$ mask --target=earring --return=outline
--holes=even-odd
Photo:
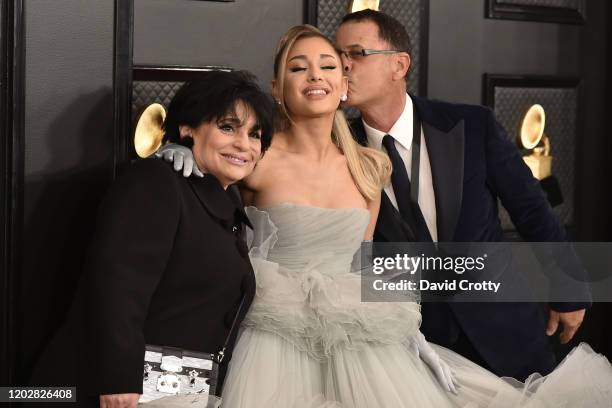
[[[342,94],[340,98],[341,101],[343,102],[347,101],[348,97],[346,94]]]
[[[282,104],[280,100],[275,100],[276,104],[281,105]]]

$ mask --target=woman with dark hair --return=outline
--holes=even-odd
[[[164,125],[166,139],[189,146],[203,177],[185,178],[173,171],[172,165],[155,158],[137,161],[116,181],[102,204],[84,278],[67,321],[44,353],[33,376],[33,384],[48,386],[77,386],[78,406],[135,407],[143,390],[143,365],[146,345],[155,345],[199,352],[216,352],[224,346],[234,320],[240,324],[254,296],[255,282],[242,234],[244,225],[252,227],[239,201],[227,188],[249,175],[271,142],[273,104],[255,83],[252,76],[243,72],[208,72],[199,80],[185,84],[172,99]],[[235,338],[231,338],[221,367],[216,389],[220,389]]]

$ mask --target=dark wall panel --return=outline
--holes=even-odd
[[[426,76],[427,72],[428,20],[429,22],[428,9],[429,0],[381,0],[379,6],[379,10],[393,16],[404,25],[411,39],[411,62],[409,74],[408,91],[417,95],[426,96],[427,80]],[[319,0],[308,2],[310,7],[316,8],[315,16],[307,21],[316,26],[330,38],[335,39],[335,33],[347,11],[348,2],[333,0]]]
[[[269,85],[272,78],[272,65],[276,45],[281,35],[291,26],[303,23],[303,0],[260,0],[238,1],[229,3],[200,1],[148,0],[135,0],[134,15],[134,65],[186,65],[201,66],[206,65],[229,66],[239,69],[248,69],[258,77],[262,85]]]
[[[583,126],[580,133],[577,155],[577,194],[576,199],[578,238],[582,240],[605,240],[609,233],[605,220],[612,218],[612,203],[606,200],[607,195],[612,189],[612,184],[605,176],[612,152],[610,148],[609,112],[610,98],[606,88],[610,82],[610,71],[611,67],[609,58],[610,34],[610,20],[609,16],[612,6],[609,1],[587,1],[587,21],[583,28],[578,50],[566,59],[570,60],[574,59],[579,62],[580,74],[584,81]]]
[[[16,328],[20,342],[17,379],[23,379],[37,354],[52,332],[63,318],[81,271],[81,263],[91,230],[96,207],[111,177],[112,147],[113,1],[85,2],[78,0],[30,0],[25,2],[26,52],[25,123],[24,262],[23,270],[17,273],[22,286],[19,296],[19,324]]]
[[[21,0],[3,0],[1,8],[1,47],[2,51],[0,72],[1,77],[0,110],[0,169],[1,174],[0,185],[0,301],[0,384],[6,384],[12,381],[15,357],[13,351],[16,337],[11,324],[18,319],[15,313],[16,288],[14,271],[20,263],[19,252],[22,220],[22,198],[23,174],[22,169],[23,147],[23,113],[21,108],[23,103],[23,32],[22,28],[23,9]]]
[[[558,181],[563,198],[563,203],[555,207],[554,211],[565,225],[569,227],[573,226],[574,222],[575,170],[577,123],[580,99],[580,90],[575,83],[574,86],[550,88],[538,87],[495,87],[495,104],[494,109],[497,119],[508,132],[508,138],[512,143],[516,143],[524,115],[531,106],[537,103],[543,106],[546,113],[545,135],[549,138],[551,146],[552,164],[552,172]],[[502,208],[500,212],[500,217],[504,230],[515,229],[507,212]]]
[[[482,104],[482,77],[484,73],[576,77],[584,80],[584,98],[581,102],[583,116],[579,118],[579,126],[576,134],[575,213],[576,237],[583,240],[601,240],[606,236],[605,223],[601,222],[608,212],[605,206],[607,189],[602,189],[607,160],[606,91],[608,65],[608,26],[609,2],[589,1],[584,25],[576,25],[488,19],[484,18],[486,1],[463,0],[430,0],[430,34],[428,76],[428,97],[465,103]]]
[[[574,76],[580,69],[580,61],[577,57],[580,48],[581,30],[580,26],[484,19],[485,1],[463,0],[430,0],[430,32],[428,97],[466,103],[482,104],[481,95],[482,74],[486,72],[490,73]]]

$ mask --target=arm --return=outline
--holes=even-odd
[[[539,183],[533,176],[527,165],[523,161],[517,148],[509,141],[503,128],[495,119],[492,111],[486,110],[487,135],[485,141],[487,168],[487,182],[492,191],[500,198],[502,203],[507,210],[513,222],[523,239],[533,242],[552,242],[567,241],[568,237],[562,223],[554,213]],[[547,330],[548,335],[552,335],[556,330],[559,321],[563,322],[565,330],[561,338],[562,342],[569,341],[580,325],[584,314],[584,309],[591,306],[589,302],[577,303],[554,303],[550,302],[551,314]],[[564,266],[568,267],[575,273],[580,273],[586,282],[586,274],[576,254],[565,254],[565,259],[572,262],[564,262]],[[588,296],[588,288],[586,284],[576,289],[586,291]],[[550,254],[550,258],[555,258],[554,254]]]
[[[565,229],[558,218],[554,213],[538,181],[533,176],[530,170],[523,160],[517,147],[509,140],[505,131],[495,119],[492,111],[488,108],[484,113],[486,126],[485,147],[487,171],[487,183],[489,187],[500,199],[510,216],[522,238],[530,242],[550,242],[567,241],[567,236]]]
[[[430,368],[442,387],[447,391],[457,394],[457,382],[447,363],[439,358],[438,354],[426,340],[420,329],[411,340],[410,346],[415,354]]]
[[[88,378],[88,390],[92,395],[141,393],[145,341],[143,331],[151,299],[163,274],[172,249],[180,215],[180,202],[175,177],[163,162],[156,159],[147,159],[135,163],[112,187],[101,208],[97,222],[97,230],[89,258],[86,280],[87,299],[87,349],[90,354],[94,375]],[[162,194],[158,193],[161,185],[166,191]]]

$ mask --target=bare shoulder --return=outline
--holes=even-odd
[[[263,157],[259,161],[255,167],[254,171],[247,177],[243,181],[243,186],[252,191],[259,191],[264,183],[276,174],[279,163],[283,158],[279,151],[272,146],[265,152]]]

